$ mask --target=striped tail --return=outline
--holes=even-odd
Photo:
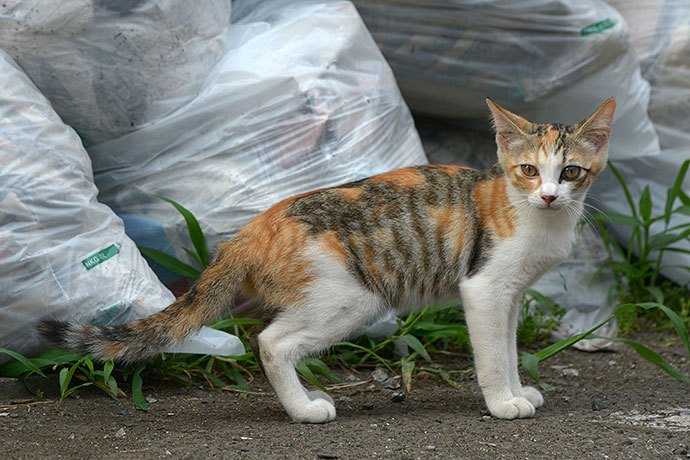
[[[42,319],[36,327],[39,333],[57,346],[92,355],[96,359],[113,359],[119,362],[136,362],[151,357],[169,346],[180,344],[189,336],[197,332],[201,327],[210,323],[224,312],[225,308],[230,304],[246,273],[246,266],[234,262],[232,244],[228,244],[219,254],[214,263],[203,272],[190,291],[163,310],[151,316],[121,325],[102,327],[81,323],[74,323],[50,319]]]

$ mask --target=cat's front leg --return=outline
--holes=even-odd
[[[510,372],[510,382],[511,390],[514,396],[520,396],[526,398],[536,408],[542,407],[544,401],[542,395],[536,388],[529,386],[523,386],[520,381],[518,370],[517,332],[520,302],[523,293],[521,292],[513,298],[509,322],[509,330],[511,334],[508,341],[508,355],[511,361],[509,366]]]
[[[514,383],[520,384],[517,378],[517,356],[515,352],[513,324],[513,300],[516,294],[504,286],[497,285],[496,281],[480,274],[462,282],[460,287],[466,319],[473,348],[478,379],[485,401],[490,412],[494,417],[508,419],[532,417],[535,412],[535,406],[523,391],[513,391]]]

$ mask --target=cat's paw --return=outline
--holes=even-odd
[[[506,401],[500,401],[489,405],[489,411],[495,418],[505,419],[526,418],[533,417],[535,413],[535,407],[529,400],[524,397],[515,397]]]
[[[318,399],[322,399],[327,401],[333,405],[334,405],[334,401],[331,396],[326,393],[326,392],[319,390],[307,391],[305,390],[306,393],[308,397],[311,401],[314,401]]]
[[[306,423],[326,423],[335,419],[336,415],[336,411],[334,405],[325,399],[316,399],[311,401],[302,407],[290,414],[291,418],[297,422]]]
[[[536,408],[542,407],[544,402],[543,396],[541,394],[536,388],[529,386],[522,386],[519,392],[513,394],[518,394],[526,399]]]

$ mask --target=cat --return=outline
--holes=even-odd
[[[225,310],[238,290],[261,301],[274,317],[258,336],[258,356],[266,376],[289,416],[297,422],[322,423],[335,419],[336,412],[332,398],[322,391],[308,391],[300,382],[294,366],[303,357],[323,351],[394,308],[403,314],[435,301],[461,297],[475,359],[478,382],[491,415],[503,419],[531,417],[544,401],[538,389],[521,385],[518,374],[516,340],[519,301],[526,288],[568,255],[574,240],[576,224],[583,211],[583,199],[593,179],[605,168],[615,101],[612,97],[579,124],[534,124],[486,99],[493,117],[498,163],[483,171],[458,166],[430,165],[404,168],[340,186],[305,193],[283,200],[249,222],[237,235],[219,246],[213,262],[201,275],[190,291],[159,313],[124,325],[101,327],[45,319],[38,324],[39,331],[54,343],[101,358],[130,362],[148,358],[164,347],[183,341]]]

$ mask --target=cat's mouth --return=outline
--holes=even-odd
[[[538,209],[543,210],[549,212],[555,212],[560,211],[564,207],[559,205],[544,204],[540,204],[536,206]]]

